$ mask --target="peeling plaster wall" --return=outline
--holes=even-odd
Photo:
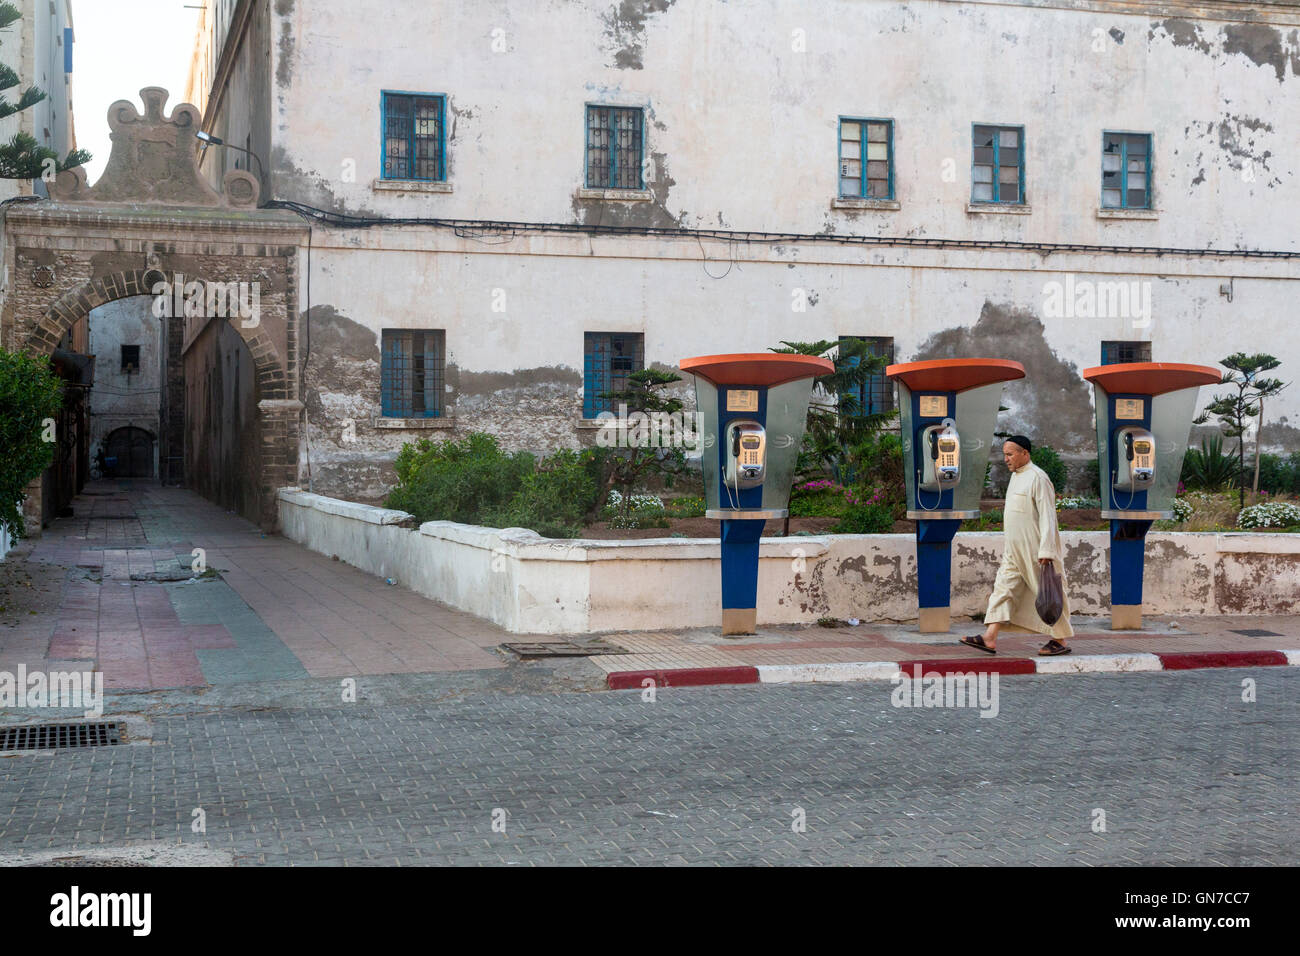
[[[1100,0],[978,2],[827,0],[813,16],[799,0],[688,3],[669,0],[569,0],[541,5],[463,0],[411,5],[360,5],[342,0],[263,0],[247,46],[265,52],[267,93],[246,83],[228,96],[231,129],[257,124],[233,111],[271,109],[268,150],[273,196],[357,216],[412,217],[1125,246],[1300,251],[1300,159],[1291,140],[1300,123],[1300,9],[1216,3],[1148,5]],[[1235,349],[1273,352],[1289,369],[1300,367],[1300,341],[1292,333],[1300,262],[1176,256],[845,247],[803,241],[748,245],[687,238],[537,235],[383,226],[345,232],[316,227],[313,253],[313,319],[322,343],[342,327],[337,355],[315,349],[304,378],[313,488],[373,500],[392,480],[391,461],[403,441],[450,434],[441,429],[380,429],[377,348],[382,328],[444,329],[448,360],[447,427],[492,431],[511,447],[544,450],[588,443],[594,436],[579,426],[583,331],[643,331],[647,363],[673,367],[683,355],[769,348],[782,340],[891,335],[899,360],[977,353],[1022,360],[1030,376],[1005,392],[1010,410],[998,424],[1057,447],[1080,475],[1094,454],[1090,392],[1077,373],[1100,362],[1101,340],[1150,340],[1154,360],[1211,364]],[[382,190],[380,94],[385,89],[447,94],[447,192]],[[587,102],[645,108],[646,198],[624,202],[584,193],[584,106]],[[837,209],[837,120],[843,115],[893,118],[897,211]],[[969,212],[972,122],[1024,125],[1028,216]],[[1099,215],[1102,130],[1152,132],[1154,218],[1116,218]],[[1066,282],[1139,284],[1151,311],[1052,312],[1046,286]],[[1271,451],[1300,450],[1300,390],[1290,389],[1269,406],[1263,444]]]
[[[282,532],[292,540],[457,608],[482,616],[515,633],[578,633],[718,626],[720,610],[718,540],[649,539],[634,541],[550,540],[519,529],[498,530],[440,521],[414,527],[409,515],[285,489],[277,495]],[[913,621],[917,614],[915,540],[907,535],[842,535],[763,539],[760,549],[757,616],[760,624],[811,624],[823,616],[879,621]],[[1143,608],[1150,615],[1287,614],[1300,604],[1300,539],[1294,535],[1153,533],[1147,541]],[[1105,615],[1109,609],[1109,546],[1106,532],[1063,532],[1070,607],[1080,615]],[[1002,534],[958,534],[954,541],[952,613],[966,615],[984,612],[1002,549]]]
[[[823,231],[1176,246],[1235,245],[1294,249],[1298,238],[1271,206],[1295,197],[1298,161],[1286,135],[1300,117],[1295,88],[1300,72],[1300,12],[1281,24],[1143,17],[1135,4],[1072,10],[1038,3],[830,1],[814,15],[798,0],[686,3],[663,0],[574,0],[537,6],[467,0],[415,5],[361,5],[335,0],[267,0],[276,195],[345,212],[512,220],[703,226],[813,233]],[[449,194],[383,193],[371,185],[380,174],[382,89],[447,93]],[[582,200],[584,102],[646,106],[649,203]],[[894,118],[899,211],[887,214],[831,210],[837,187],[836,121],[843,114]],[[1025,124],[1030,217],[968,216],[971,122]],[[1150,131],[1155,135],[1157,220],[1116,222],[1097,218],[1102,129]],[[888,57],[863,54],[887,46]]]
[[[687,355],[766,350],[784,340],[834,339],[841,335],[892,336],[898,362],[975,354],[1014,359],[1026,365],[1027,377],[1006,387],[1000,430],[1025,433],[1073,460],[1079,482],[1096,452],[1091,389],[1081,378],[1081,370],[1101,363],[1101,340],[1149,340],[1156,361],[1212,364],[1233,348],[1224,330],[1235,329],[1244,348],[1271,350],[1290,369],[1300,369],[1300,339],[1287,333],[1297,288],[1282,266],[1119,256],[1100,263],[1096,257],[926,250],[866,250],[813,244],[732,246],[690,240],[504,236],[498,245],[415,228],[398,231],[316,231],[313,250],[312,355],[304,382],[312,437],[313,486],[318,492],[375,501],[392,481],[391,461],[403,441],[448,435],[447,431],[374,428],[380,409],[379,340],[383,328],[443,329],[448,362],[445,426],[496,433],[508,447],[544,451],[590,443],[595,432],[580,427],[584,331],[643,332],[647,365],[673,368]],[[1044,289],[1067,281],[1141,283],[1149,293],[1150,315],[1054,316]],[[1266,448],[1300,450],[1300,393],[1290,389],[1268,405]],[[1235,278],[1233,302],[1218,294],[1219,286],[1238,269],[1254,276]],[[347,420],[354,423],[355,441],[343,441]],[[680,390],[693,402],[690,380]],[[1215,390],[1203,388],[1202,407]]]

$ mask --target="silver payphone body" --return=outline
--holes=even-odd
[[[1114,490],[1134,493],[1151,489],[1155,479],[1155,444],[1153,434],[1145,428],[1134,426],[1125,426],[1116,430],[1114,455],[1115,469]]]
[[[746,419],[735,419],[726,425],[726,464],[724,476],[725,483],[735,489],[759,487],[763,482],[766,474],[766,435],[764,427],[757,421]]]
[[[945,418],[941,424],[932,425],[923,429],[921,455],[923,461],[920,489],[929,492],[937,492],[956,487],[960,480],[961,458],[960,437],[952,418]]]

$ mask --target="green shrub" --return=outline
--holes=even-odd
[[[902,443],[898,435],[891,433],[877,433],[855,447],[851,456],[856,463],[857,483],[853,489],[850,503],[879,504],[889,508],[894,520],[903,519],[907,509]]]
[[[1031,461],[1046,473],[1057,493],[1065,491],[1067,476],[1067,469],[1059,454],[1049,445],[1035,445],[1031,453]]]
[[[892,532],[894,523],[894,512],[891,506],[881,503],[851,505],[837,524],[831,528],[831,533],[844,534],[875,534]]]
[[[1101,482],[1101,469],[1100,456],[1098,455],[1093,458],[1087,474],[1087,492],[1094,497],[1100,498],[1102,485]]]
[[[1259,491],[1273,494],[1300,493],[1300,452],[1294,452],[1288,456],[1261,453],[1259,465]],[[1254,478],[1253,462],[1248,462],[1248,480],[1253,482]]]
[[[528,528],[546,537],[569,538],[580,536],[585,515],[594,507],[598,486],[598,457],[591,451],[580,452],[561,450],[537,463],[536,470],[523,476],[520,487],[503,508],[483,513],[489,524],[500,527],[510,526]]]
[[[35,358],[25,353],[11,353],[0,349],[0,490],[0,527],[8,530],[14,538],[26,533],[21,506],[27,484],[43,473],[53,461],[55,447],[47,421],[54,419],[62,403],[59,380],[50,369],[46,360]]]
[[[1181,479],[1187,489],[1215,491],[1236,487],[1240,473],[1238,458],[1231,454],[1224,454],[1222,450],[1223,440],[1221,435],[1213,434],[1202,439],[1200,449],[1189,449],[1184,458]]]
[[[425,439],[403,446],[394,463],[399,482],[386,498],[385,507],[411,512],[418,521],[447,520],[470,524],[488,524],[505,509],[523,486],[525,477],[533,473],[535,464],[534,456],[521,452],[505,455],[494,436],[476,432],[458,440],[432,441]]]
[[[667,517],[682,519],[704,517],[706,509],[705,499],[700,496],[691,496],[676,498],[664,503],[665,513]]]
[[[1002,524],[1004,517],[1004,512],[1000,509],[993,509],[981,513],[978,519],[966,519],[961,526],[962,531],[985,531],[996,530],[997,526]]]
[[[852,491],[829,479],[820,479],[796,485],[792,490],[789,506],[790,517],[842,517],[851,505],[853,495]]]

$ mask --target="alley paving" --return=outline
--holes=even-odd
[[[161,689],[268,680],[503,668],[507,663],[495,648],[510,637],[490,623],[443,606],[275,535],[264,535],[253,525],[186,490],[142,482],[114,481],[91,484],[74,502],[74,516],[55,520],[41,537],[24,544],[7,559],[45,567],[63,577],[58,609],[0,628],[0,670],[101,670],[108,690]]]
[[[185,849],[241,865],[276,864],[1080,864],[1295,864],[1300,861],[1296,737],[1300,730],[1300,674],[1288,667],[1170,673],[1007,678],[1001,681],[999,716],[983,719],[975,709],[891,707],[889,683],[661,690],[651,702],[639,691],[593,693],[503,693],[485,686],[488,672],[366,679],[355,704],[339,704],[335,682],[278,682],[240,704],[235,689],[114,696],[107,717],[149,704],[135,719],[136,742],[80,752],[27,753],[0,758],[0,863],[94,851],[113,860],[152,846],[183,860]],[[1256,682],[1256,702],[1242,701],[1246,679]],[[200,809],[206,832],[193,832]]]
[[[957,864],[1268,864],[1300,862],[1296,738],[1300,728],[1300,672],[1291,667],[1002,678],[996,718],[972,708],[897,708],[890,682],[702,688],[602,691],[604,671],[587,659],[511,662],[496,650],[506,632],[278,537],[267,535],[184,490],[106,482],[78,500],[78,511],[9,556],[49,588],[38,613],[23,612],[0,628],[0,669],[98,667],[108,683],[104,719],[125,722],[126,742],[98,749],[0,754],[0,864],[57,860],[266,864]],[[6,722],[81,717],[47,709],[6,713]],[[194,548],[215,573],[194,575]]]

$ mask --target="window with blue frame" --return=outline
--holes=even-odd
[[[446,181],[445,135],[445,97],[441,95],[400,93],[384,91],[382,95],[383,131],[382,178],[391,180]]]
[[[1147,341],[1102,341],[1101,346],[1101,364],[1105,365],[1144,362],[1152,361],[1151,343]]]
[[[617,412],[617,402],[604,394],[628,389],[628,379],[631,374],[644,368],[644,337],[642,333],[609,333],[585,332],[584,347],[583,418],[594,419],[602,411]]]
[[[445,370],[444,330],[383,329],[382,334],[381,359],[381,403],[383,417],[406,418],[426,418],[441,417]]]
[[[1102,160],[1102,207],[1110,209],[1151,209],[1151,134],[1104,132]]]
[[[840,198],[855,198],[889,200],[894,198],[893,169],[892,120],[846,119],[840,119],[839,192]]]
[[[883,369],[878,373],[872,374],[851,395],[856,400],[857,414],[864,416],[892,412],[895,407],[893,382],[887,379]],[[873,356],[885,358],[891,365],[894,358],[894,342],[892,337],[850,336],[841,336],[838,340],[842,343],[853,340],[858,340],[867,342],[867,353]],[[852,356],[849,360],[850,367],[857,367],[861,361],[858,356]]]
[[[586,165],[585,184],[589,188],[632,189],[639,190],[644,188],[642,177],[643,145],[643,110],[639,108],[624,108],[588,105],[586,109]]]
[[[1000,203],[1025,204],[1024,173],[1024,140],[1023,127],[976,125],[973,130],[972,185],[972,203]]]

